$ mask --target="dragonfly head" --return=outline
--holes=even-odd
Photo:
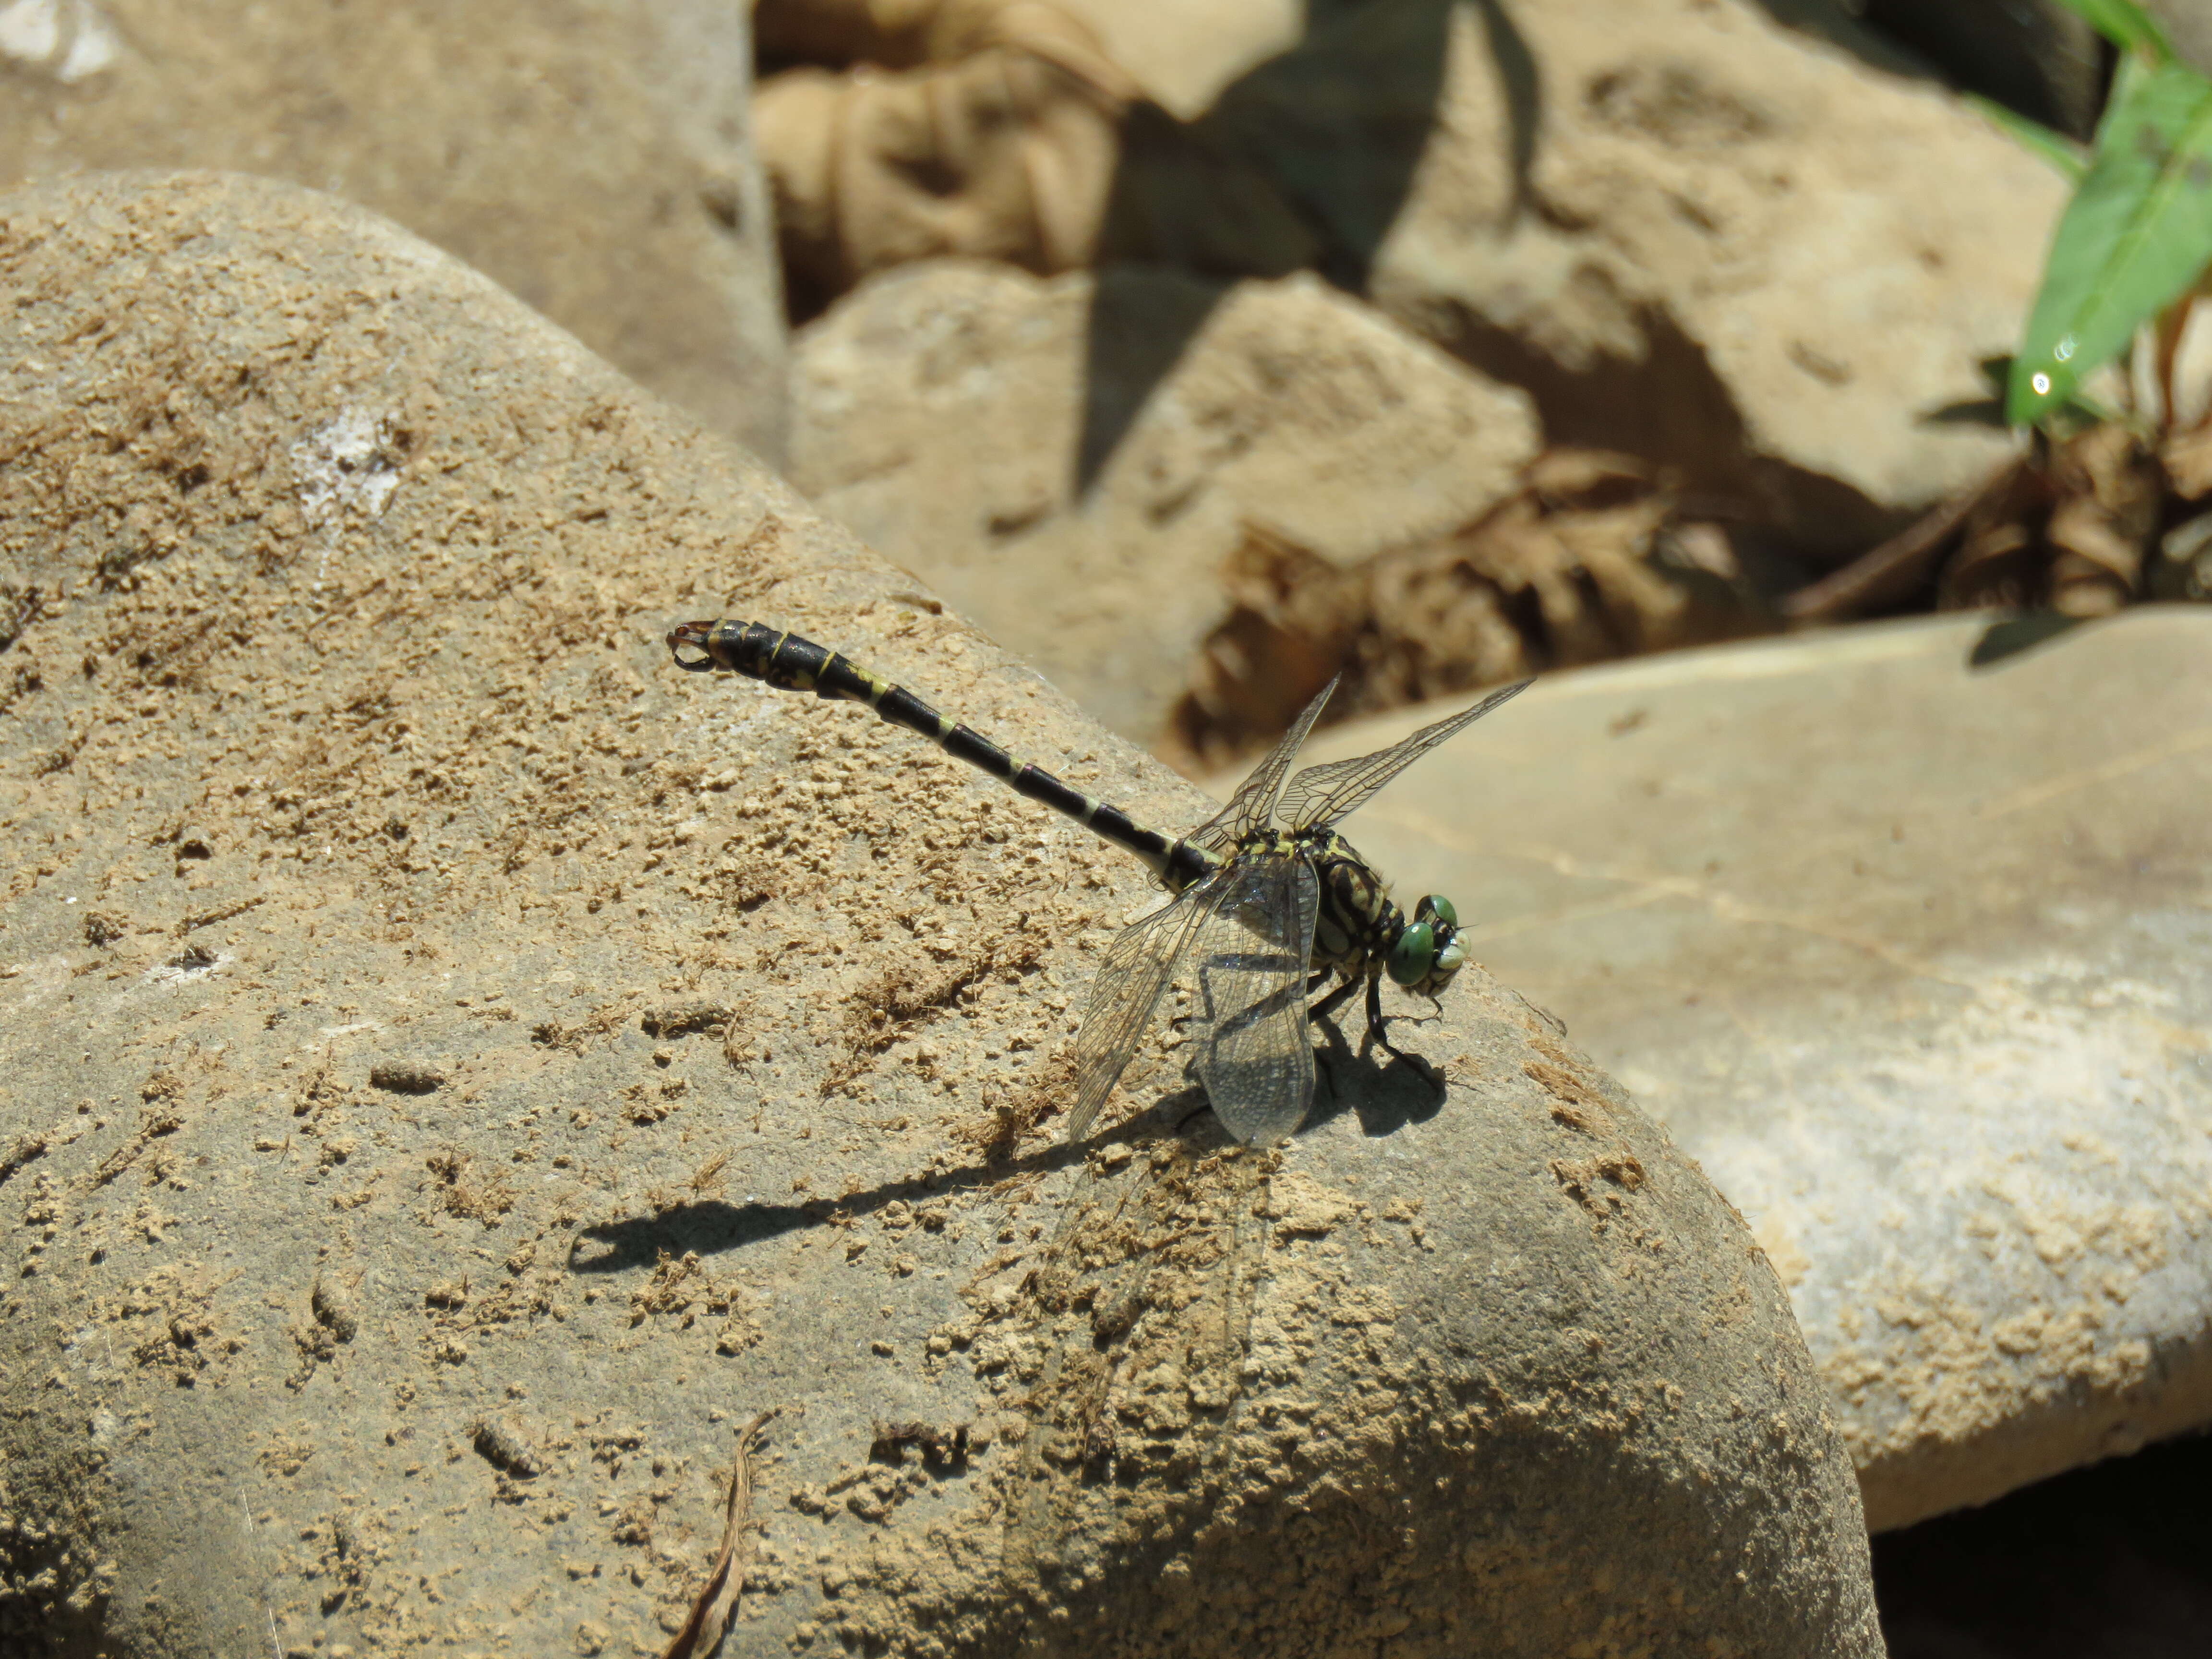
[[[1427,895],[1419,901],[1413,918],[1390,951],[1386,969],[1394,982],[1413,992],[1438,997],[1466,961],[1465,950],[1457,939],[1458,918],[1450,900],[1437,895]]]

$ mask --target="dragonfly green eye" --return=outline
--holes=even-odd
[[[1446,930],[1455,930],[1460,923],[1455,908],[1450,901],[1443,896],[1432,894],[1424,896],[1416,910],[1417,918],[1440,922]]]
[[[1416,922],[1406,927],[1389,953],[1387,969],[1392,981],[1402,987],[1414,987],[1427,976],[1437,956],[1434,931],[1427,922]]]

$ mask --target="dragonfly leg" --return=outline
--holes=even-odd
[[[1387,1033],[1388,1018],[1382,1012],[1380,997],[1380,977],[1372,975],[1366,979],[1366,1041],[1381,1047],[1389,1054],[1435,1080],[1433,1068],[1422,1058],[1399,1048],[1389,1041]]]
[[[1357,978],[1347,978],[1335,989],[1309,1007],[1309,1020],[1329,1017],[1358,988],[1359,982]],[[1306,993],[1310,995],[1326,983],[1334,969],[1323,969],[1316,972],[1307,982]]]
[[[1255,1024],[1279,1010],[1293,997],[1305,994],[1295,981],[1224,1018],[1216,1007],[1212,973],[1223,969],[1251,975],[1285,966],[1287,960],[1279,953],[1240,952],[1217,955],[1200,964],[1197,976],[1203,1006],[1202,1018],[1224,1033],[1233,1033]],[[1202,1017],[1194,1014],[1180,1017],[1185,1020]]]
[[[1213,1004],[1212,986],[1205,971],[1207,967],[1229,967],[1249,971],[1269,965],[1268,959],[1248,953],[1215,957],[1201,966],[1200,978],[1201,995],[1205,1005],[1201,1011],[1174,1015],[1166,1022],[1170,1029],[1179,1032],[1194,1019],[1203,1019],[1211,1024],[1218,1018]],[[1308,995],[1328,978],[1328,969],[1317,972],[1309,981],[1303,994]],[[1276,1006],[1278,1000],[1271,1000],[1260,1006],[1270,1011]]]
[[[1402,1019],[1416,1024],[1435,1024],[1442,1016],[1442,1004],[1440,1000],[1430,995],[1427,999],[1431,1003],[1431,1012],[1428,1016],[1415,1016],[1404,1013],[1383,1016],[1383,1021],[1386,1024],[1393,1021]]]

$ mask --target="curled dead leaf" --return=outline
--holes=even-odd
[[[1642,460],[1600,452],[1556,449],[1533,464],[1520,490],[1469,524],[1344,568],[1270,531],[1251,525],[1223,573],[1231,611],[1206,641],[1185,694],[1171,714],[1162,752],[1194,775],[1217,770],[1279,733],[1334,673],[1346,676],[1327,717],[1333,721],[1372,714],[1550,669],[1759,633],[1771,625],[1718,526],[1685,519],[1672,480]]]

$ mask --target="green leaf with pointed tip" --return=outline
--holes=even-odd
[[[2139,51],[2161,64],[2172,61],[2176,54],[2159,23],[2132,0],[2061,0],[2122,51]]]
[[[2083,147],[2075,141],[1992,100],[1976,94],[1966,94],[1964,100],[2025,149],[2061,173],[2070,182],[2078,185],[2089,170],[2089,158]]]
[[[2006,413],[2013,425],[2039,423],[2070,398],[2081,379],[2125,349],[2136,329],[2188,289],[2212,262],[2212,81],[2181,64],[2152,68],[2124,58],[2112,100],[2099,131],[2092,166],[2060,221],[2021,350],[2013,363]]]

